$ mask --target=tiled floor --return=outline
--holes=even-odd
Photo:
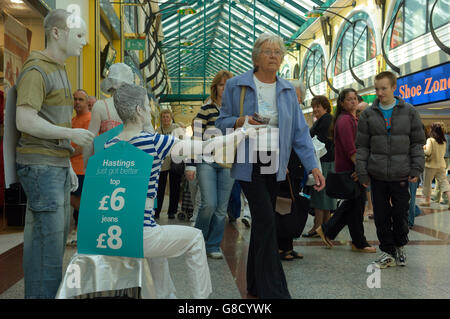
[[[319,238],[298,238],[294,243],[296,250],[305,255],[304,259],[283,263],[290,292],[293,298],[331,298],[335,299],[348,298],[353,299],[390,298],[425,298],[450,298],[450,274],[449,270],[450,260],[450,212],[443,205],[433,204],[430,209],[422,208],[423,214],[416,218],[416,225],[409,233],[410,242],[406,247],[408,262],[407,266],[384,269],[377,273],[368,266],[379,254],[364,254],[351,251],[349,241],[350,237],[346,227],[335,240],[336,246],[332,249],[326,249]],[[245,279],[247,253],[250,231],[239,221],[227,225],[222,246],[225,258],[221,260],[208,259],[213,287],[212,299],[234,299],[247,298]],[[187,298],[186,273],[183,256],[168,260],[179,298]],[[0,299],[23,298],[23,279],[0,295]],[[375,226],[372,220],[366,220],[364,224],[366,237],[372,245],[378,246]],[[164,213],[160,220],[160,224],[180,224],[189,225],[189,223],[176,220],[168,220]],[[67,247],[65,259],[66,264],[74,252],[74,248]],[[313,219],[309,216],[305,231],[312,227]]]

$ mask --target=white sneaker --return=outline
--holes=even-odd
[[[396,264],[400,266],[406,266],[406,260],[407,260],[405,251],[403,246],[401,247],[397,247],[396,250]]]
[[[373,263],[377,268],[384,269],[388,267],[394,267],[397,265],[396,258],[393,256],[387,253],[382,253],[380,257],[375,261]]]
[[[207,256],[212,258],[215,259],[223,259],[223,254],[219,251],[220,252],[215,252],[207,253]]]

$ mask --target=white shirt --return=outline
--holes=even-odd
[[[258,113],[262,116],[270,118],[269,127],[278,127],[278,110],[276,102],[276,82],[272,83],[264,83],[258,80],[254,74],[254,81],[256,86],[256,90],[258,102]]]
[[[258,137],[257,150],[260,151],[276,151],[279,149],[278,140],[278,110],[276,100],[276,82],[272,83],[264,83],[258,80],[254,74],[253,76],[256,87],[256,91],[258,103],[258,112],[261,116],[266,117],[270,119],[267,130],[264,134],[263,131],[259,131]],[[276,134],[270,129],[276,129],[277,134]]]

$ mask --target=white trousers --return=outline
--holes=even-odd
[[[158,298],[162,299],[175,298],[175,289],[170,274],[167,258],[177,257],[184,254],[187,270],[187,274],[192,298],[199,299],[204,299],[208,297],[212,290],[209,268],[207,261],[204,239],[201,230],[192,227],[176,225],[159,225],[155,227],[144,227],[143,240],[144,238],[144,256],[148,260]]]

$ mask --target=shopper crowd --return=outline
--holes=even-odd
[[[71,193],[70,203],[74,210],[75,228],[67,242],[76,243],[76,230],[86,164],[93,153],[92,135],[98,136],[121,124],[125,127],[120,134],[106,142],[105,149],[123,140],[155,156],[144,215],[144,252],[152,266],[159,297],[168,298],[175,296],[166,258],[185,254],[193,298],[207,298],[212,289],[206,256],[217,259],[223,258],[221,248],[227,217],[230,223],[240,220],[251,231],[247,264],[247,292],[260,298],[291,298],[281,262],[307,257],[293,249],[293,237],[279,232],[278,194],[284,189],[292,200],[291,212],[303,216],[297,228],[302,232],[308,215],[313,215],[313,227],[302,234],[305,238],[320,237],[326,247],[333,248],[335,238],[347,225],[351,239],[351,250],[360,253],[375,253],[377,249],[369,244],[364,234],[364,213],[368,213],[374,218],[381,254],[373,263],[380,268],[406,265],[406,250],[409,228],[413,227],[418,208],[415,203],[416,191],[423,173],[423,206],[430,206],[433,178],[437,183],[437,193],[434,200],[440,202],[442,193],[447,206],[450,193],[450,185],[446,176],[449,154],[446,131],[441,123],[432,123],[427,140],[419,114],[412,106],[394,95],[397,80],[394,73],[386,71],[375,76],[376,100],[368,106],[352,87],[344,89],[338,95],[335,109],[326,96],[314,96],[310,102],[314,118],[313,124],[309,128],[302,112],[307,92],[302,81],[289,82],[276,75],[286,50],[281,37],[264,33],[255,42],[252,53],[254,68],[240,75],[234,75],[227,71],[218,71],[211,84],[211,95],[192,120],[194,139],[206,141],[230,129],[255,130],[237,146],[237,159],[232,166],[219,161],[215,155],[187,159],[181,163],[174,161],[169,152],[176,140],[176,130],[185,126],[176,122],[170,109],[160,110],[154,131],[151,121],[152,115],[145,89],[135,85],[132,70],[123,63],[111,65],[108,77],[102,82],[102,91],[112,97],[96,101],[80,88],[73,93],[73,100],[66,95],[65,99],[72,102],[76,114],[72,120],[72,128],[90,132],[86,139],[72,138],[71,166],[76,173],[78,188]],[[46,283],[33,281],[28,269],[47,267],[32,248],[41,245],[31,233],[36,226],[27,224],[24,253],[26,297],[54,297],[57,278],[43,294],[35,287]],[[35,192],[30,187],[29,168],[36,164],[25,150],[32,141],[24,133],[18,149],[18,172],[27,195]],[[34,87],[39,74],[31,71],[18,85],[18,110],[40,110],[46,99],[44,95],[40,104],[31,103],[24,86]],[[338,174],[347,174],[356,193],[349,198],[335,198],[325,180]],[[169,183],[168,219],[174,219],[183,207],[193,226],[157,225],[164,207],[167,179]],[[52,51],[43,52],[39,58],[52,67]],[[327,151],[319,159],[313,139],[317,139]],[[49,30],[60,26],[51,19],[45,19]],[[39,209],[30,205],[28,214],[39,215]],[[49,31],[50,46],[59,39]],[[19,125],[18,130],[34,134]],[[70,185],[62,183],[62,188],[68,190]],[[43,148],[53,148],[41,142]],[[63,258],[59,249],[57,259]],[[18,114],[19,123],[24,114]],[[261,144],[262,138],[270,142]]]

